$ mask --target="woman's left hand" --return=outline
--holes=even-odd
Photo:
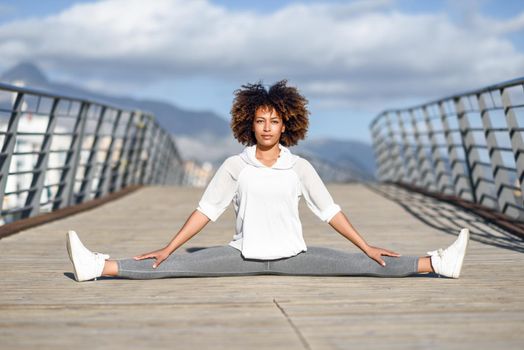
[[[401,256],[400,254],[389,250],[377,247],[371,246],[369,246],[364,252],[372,259],[378,262],[381,266],[386,266],[386,264],[382,258],[380,257],[383,256],[388,256],[397,257]]]

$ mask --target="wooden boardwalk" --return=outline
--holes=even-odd
[[[460,279],[455,280],[426,275],[404,278],[277,276],[257,276],[186,278],[142,281],[118,279],[105,279],[94,282],[78,283],[72,280],[72,270],[65,247],[65,232],[75,228],[89,249],[111,254],[114,259],[126,257],[162,247],[183,223],[198,201],[203,189],[149,187],[98,208],[10,236],[0,241],[0,349],[176,349],[394,349],[524,349],[524,242],[484,223],[470,214],[428,198],[389,186],[371,187],[359,184],[329,186],[333,195],[358,230],[371,244],[395,250],[405,255],[420,255],[451,243],[462,226],[469,226],[473,236]],[[357,252],[356,247],[311,214],[303,204],[301,213],[306,243]],[[233,214],[231,207],[216,223],[212,223],[180,249],[226,244],[232,238]]]

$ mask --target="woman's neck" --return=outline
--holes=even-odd
[[[280,148],[278,143],[270,147],[259,146],[261,145],[257,144],[256,148],[255,157],[260,160],[276,160],[280,155]]]

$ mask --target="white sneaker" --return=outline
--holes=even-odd
[[[67,243],[66,245],[69,256],[74,268],[74,273],[76,281],[84,281],[94,279],[101,276],[105,264],[105,260],[109,259],[110,255],[92,252],[83,245],[75,231],[70,230],[66,235]]]
[[[427,252],[431,257],[431,263],[435,272],[440,275],[453,278],[458,278],[460,274],[469,239],[469,229],[463,228],[460,232],[458,237],[454,243],[444,250],[441,248],[434,251]]]

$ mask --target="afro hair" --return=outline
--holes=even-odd
[[[305,138],[309,123],[309,112],[307,108],[307,99],[302,96],[295,87],[286,86],[288,80],[282,80],[277,82],[267,90],[264,87],[261,82],[243,85],[239,89],[234,92],[235,96],[231,110],[232,119],[230,124],[235,138],[242,144],[249,146],[256,144],[256,139],[252,127],[253,120],[256,112],[259,108],[266,108],[277,113],[282,119],[285,126],[285,131],[281,134],[280,143],[286,147],[296,145],[298,141]]]

